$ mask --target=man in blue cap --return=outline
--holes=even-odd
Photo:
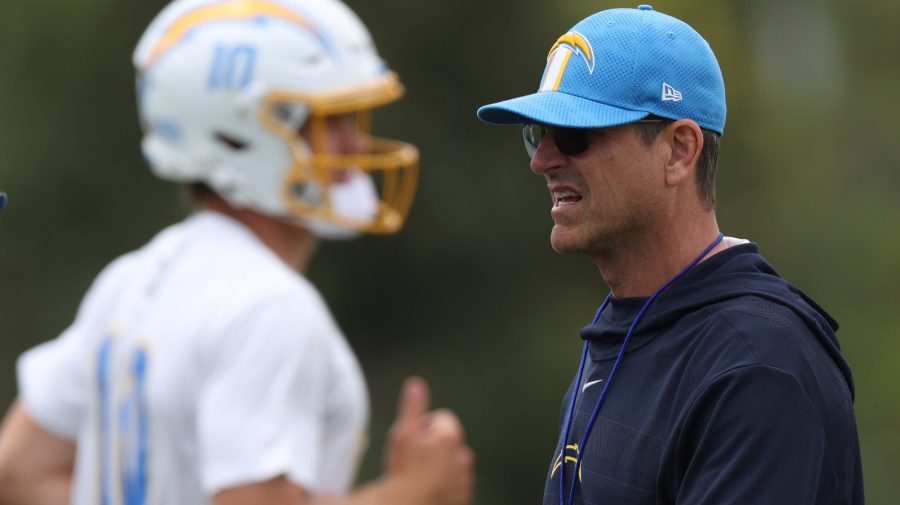
[[[716,223],[714,183],[718,149],[726,118],[724,83],[718,63],[707,42],[687,24],[645,6],[603,11],[581,21],[552,45],[537,93],[481,107],[477,115],[488,123],[521,125],[533,172],[544,175],[553,199],[551,243],[560,254],[584,253],[596,262],[611,292],[591,323],[580,332],[585,344],[577,375],[564,400],[558,443],[547,474],[544,505],[592,504],[863,504],[861,463],[853,405],[854,391],[851,373],[834,333],[838,324],[812,300],[778,276],[752,242],[723,236]]]

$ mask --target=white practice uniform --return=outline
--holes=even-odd
[[[46,429],[78,443],[73,500],[76,505],[190,505],[207,503],[216,491],[284,475],[313,494],[344,492],[352,485],[364,447],[369,404],[364,379],[356,359],[318,292],[307,280],[290,269],[245,226],[216,212],[200,212],[162,232],[143,248],[117,259],[101,273],[83,300],[74,322],[60,337],[28,351],[18,362],[20,398],[30,416]]]

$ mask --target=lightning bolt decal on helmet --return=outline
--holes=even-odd
[[[292,220],[326,238],[348,234],[327,232],[336,228],[352,232],[393,233],[401,228],[410,209],[417,184],[419,151],[408,143],[369,137],[369,111],[401,98],[404,88],[381,60],[364,25],[348,7],[334,0],[176,0],[160,13],[143,35],[134,53],[138,84],[138,102],[144,136],[142,147],[153,173],[164,179],[183,183],[204,182],[235,207],[248,207],[271,216]],[[354,134],[364,140],[365,152],[330,152],[328,140],[328,120],[340,115],[356,117]],[[340,186],[346,184],[356,184],[352,190]]]

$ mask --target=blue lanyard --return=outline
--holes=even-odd
[[[616,360],[587,425],[576,454],[575,471],[579,470],[589,434],[609,389],[615,374],[622,360],[628,343],[635,329],[651,303],[666,289],[674,282],[692,268],[717,245],[723,240],[724,236],[721,232],[715,241],[686,267],[656,291],[645,303],[631,325],[626,335]],[[566,423],[560,458],[560,505],[566,505],[564,490],[565,455],[576,399],[582,376],[589,348],[589,341],[586,339],[578,371],[572,394],[572,398]],[[591,324],[596,324],[600,316],[611,300],[611,292],[598,310]],[[574,498],[575,487],[578,480],[576,474],[573,478],[569,497],[568,505],[572,505]]]

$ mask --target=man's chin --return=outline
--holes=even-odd
[[[557,253],[568,255],[569,254],[577,254],[583,252],[583,246],[575,238],[561,230],[559,230],[557,225],[551,233],[551,245]]]

